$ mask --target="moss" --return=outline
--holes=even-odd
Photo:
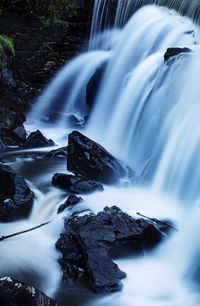
[[[2,51],[5,46],[9,51],[13,57],[15,56],[15,52],[14,43],[12,38],[6,35],[0,35],[0,48]]]
[[[0,66],[1,68],[2,61],[2,57],[4,48],[8,48],[7,49],[10,53],[10,54],[13,58],[15,55],[14,43],[12,38],[6,35],[0,35]]]

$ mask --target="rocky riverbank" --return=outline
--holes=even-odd
[[[91,20],[91,7],[90,3],[83,3],[77,2],[78,6],[69,9],[64,12],[61,19],[49,22],[44,12],[37,12],[37,15],[29,11],[25,11],[23,7],[18,7],[14,9],[6,3],[1,5],[0,16],[0,34],[12,41],[14,54],[11,53],[5,41],[1,43],[0,87],[1,94],[0,101],[0,139],[8,145],[20,145],[24,142],[26,135],[23,125],[26,119],[25,114],[30,105],[60,67],[78,53],[85,45],[88,39]]]

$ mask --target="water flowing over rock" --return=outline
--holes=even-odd
[[[34,194],[29,188],[23,177],[14,172],[11,167],[5,165],[0,162],[0,187],[1,185],[0,194],[0,221],[2,222],[11,221],[24,218],[30,214],[33,202]]]
[[[67,160],[67,169],[77,175],[81,175],[89,179],[96,180],[105,183],[112,183],[117,182],[119,178],[126,177],[129,173],[131,177],[135,175],[129,168],[124,166],[115,158],[101,146],[84,135],[77,131],[73,131],[73,132],[69,134],[68,140],[68,144],[67,151],[68,149]]]
[[[96,215],[92,214],[87,214],[81,217],[75,216],[65,221],[65,233],[61,235],[59,240],[57,241],[56,246],[62,253],[63,257],[61,261],[61,265],[63,269],[64,277],[68,283],[80,277],[81,272],[85,271],[89,277],[90,286],[97,292],[110,292],[119,290],[121,287],[120,279],[124,278],[126,274],[118,268],[109,255],[109,250],[116,245],[125,245],[125,243],[130,243],[132,247],[132,254],[140,249],[141,254],[145,250],[155,246],[164,238],[163,234],[157,229],[153,223],[144,219],[135,219],[123,212],[118,207],[114,206],[112,207],[105,207],[104,210]]]
[[[42,292],[32,286],[29,285],[16,280],[9,277],[5,277],[0,279],[0,305],[3,306],[36,306],[57,306],[57,303],[52,299],[47,296]]]
[[[67,208],[72,207],[76,205],[82,201],[84,200],[80,197],[75,196],[77,195],[70,195],[67,199],[63,205],[62,203],[58,209],[57,213],[61,213],[63,211]]]
[[[51,159],[58,158],[66,158],[67,156],[67,147],[63,147],[53,150],[51,150],[51,151],[43,155],[45,156],[42,157],[47,158],[53,158]]]
[[[103,63],[100,67],[98,67],[92,76],[87,85],[86,90],[86,102],[90,109],[94,106],[95,100],[98,93],[98,91],[100,88],[101,82],[103,78],[106,68],[107,63]]]
[[[188,48],[168,48],[164,56],[165,61],[167,61],[171,58],[180,54],[185,53],[189,53],[192,51]]]
[[[102,184],[96,182],[83,177],[82,176],[70,175],[59,173],[55,173],[52,179],[52,184],[55,186],[65,190],[71,193],[77,194],[81,194],[90,193],[96,191],[101,191],[104,189],[103,188]]]

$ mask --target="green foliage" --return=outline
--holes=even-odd
[[[2,59],[4,48],[7,48],[8,52],[9,51],[11,56],[14,57],[15,55],[14,43],[12,38],[6,35],[0,35],[0,68],[2,64]]]
[[[15,52],[13,39],[10,37],[6,35],[0,35],[0,54],[2,54],[4,46],[5,47],[6,47],[9,51],[13,57],[15,56]]]

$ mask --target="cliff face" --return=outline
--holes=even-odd
[[[6,68],[11,76],[12,84],[0,74],[0,90],[1,94],[0,101],[1,114],[0,119],[0,137],[6,142],[13,144],[13,139],[8,140],[8,134],[20,124],[21,127],[25,118],[23,114],[27,109],[29,104],[39,93],[53,76],[60,67],[83,49],[88,39],[89,35],[92,11],[89,1],[77,2],[75,8],[66,9],[62,14],[50,19],[48,13],[37,11],[37,13],[23,9],[23,5],[12,8],[11,1],[5,1],[5,5],[0,4],[0,34],[7,35],[13,39],[15,54],[11,59],[4,45],[4,73]],[[5,120],[9,122],[8,130],[2,133],[1,126]],[[20,122],[14,123],[15,119],[20,117]],[[17,2],[21,4],[22,0]],[[20,143],[17,139],[16,143]]]

